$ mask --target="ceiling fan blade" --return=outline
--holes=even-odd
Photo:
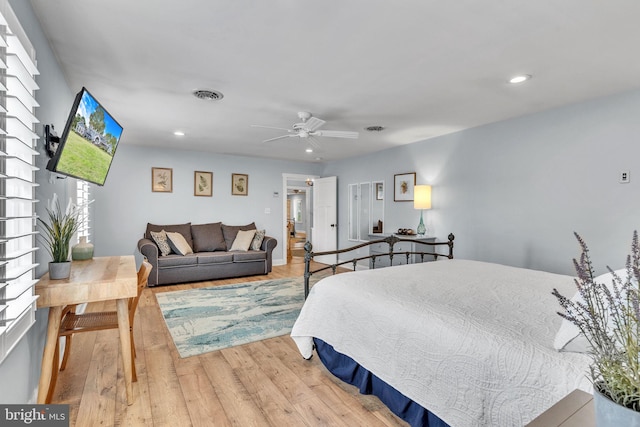
[[[304,123],[304,127],[310,132],[312,132],[316,130],[322,126],[326,123],[325,121],[315,117],[311,117],[305,122]]]
[[[322,131],[317,131],[313,133],[313,136],[331,137],[336,138],[348,138],[355,139],[359,137],[359,132],[342,131],[324,130]]]
[[[320,145],[319,145],[317,140],[312,136],[309,136],[308,140],[307,138],[307,141],[313,148],[318,149],[320,148]]]
[[[283,135],[281,136],[280,136],[272,138],[262,141],[264,143],[273,141],[281,139],[290,137],[294,137],[298,135]]]
[[[291,129],[277,127],[258,125],[249,125],[252,127],[265,128],[272,129],[281,130],[289,132],[293,132],[292,131]]]

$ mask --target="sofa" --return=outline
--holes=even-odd
[[[137,247],[140,253],[151,263],[153,268],[148,281],[148,286],[166,285],[180,283],[211,280],[254,275],[268,274],[272,269],[272,253],[277,244],[277,239],[265,235],[265,231],[256,229],[255,223],[239,226],[228,225],[218,222],[194,225],[190,223],[167,225],[148,224],[144,236],[139,241]]]

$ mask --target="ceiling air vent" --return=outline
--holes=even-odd
[[[367,131],[372,132],[382,132],[380,131],[384,130],[384,126],[375,125],[374,126],[370,126],[363,128]]]
[[[200,99],[205,100],[214,101],[222,99],[224,96],[221,92],[209,90],[195,90],[193,93],[194,96]]]

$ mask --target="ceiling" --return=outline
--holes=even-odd
[[[305,161],[328,161],[364,154],[542,110],[640,87],[640,2],[633,0],[536,0],[451,1],[421,0],[386,1],[378,0],[173,0],[30,0],[72,91],[79,91],[84,85],[125,128],[121,143]],[[289,128],[298,121],[297,112],[308,111],[327,122],[322,129],[361,132],[358,139],[317,138],[319,149],[307,154],[308,139],[288,138],[262,143],[286,132],[249,126],[253,124]],[[198,100],[191,92],[200,89],[220,91],[225,97],[217,101]],[[521,85],[507,83],[512,76],[524,73],[534,77]],[[367,126],[385,126],[383,132],[366,132]],[[186,133],[182,137],[173,135],[176,130]]]

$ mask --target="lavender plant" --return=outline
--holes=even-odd
[[[587,339],[593,359],[593,363],[590,368],[590,379],[597,390],[615,402],[636,411],[640,411],[640,290],[639,286],[640,272],[640,249],[636,230],[632,240],[632,249],[626,260],[626,277],[622,278],[607,266],[613,277],[613,283],[609,286],[595,281],[593,267],[587,245],[579,235],[575,234],[581,248],[580,260],[573,260],[577,275],[575,282],[582,301],[570,299],[560,294],[555,288],[552,293],[565,311],[557,313],[577,326]]]

